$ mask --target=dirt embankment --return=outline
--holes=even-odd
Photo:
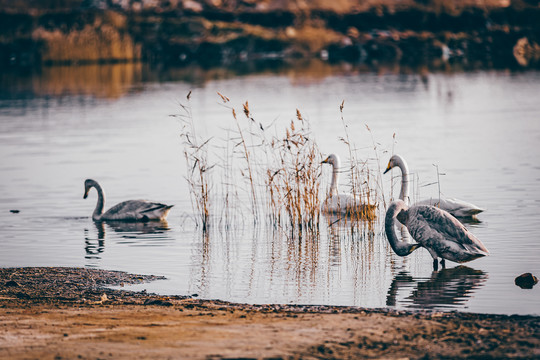
[[[18,268],[0,270],[0,358],[19,359],[37,358],[42,359],[172,358],[193,359],[315,359],[399,358],[423,359],[438,358],[474,358],[478,359],[507,358],[540,358],[540,318],[531,316],[503,316],[451,313],[417,313],[328,306],[249,305],[199,300],[192,297],[164,297],[147,294],[107,289],[101,286],[152,280],[156,278],[100,270],[64,268]]]
[[[145,61],[156,65],[179,66],[195,63],[204,67],[227,66],[248,62],[293,62],[298,59],[321,58],[328,61],[372,64],[385,63],[398,63],[411,66],[462,63],[472,67],[540,67],[540,6],[534,1],[484,1],[480,7],[473,1],[446,2],[442,1],[406,1],[330,2],[337,6],[322,6],[320,1],[301,5],[291,1],[234,2],[236,6],[220,1],[91,1],[73,0],[60,2],[63,6],[47,6],[27,0],[29,7],[0,6],[0,63],[3,67],[51,64],[67,64]]]

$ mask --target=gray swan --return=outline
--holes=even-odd
[[[330,154],[326,159],[321,162],[324,164],[330,164],[332,167],[332,174],[329,192],[323,206],[323,210],[328,213],[346,215],[358,215],[363,218],[375,218],[375,213],[376,205],[367,204],[363,204],[361,199],[350,194],[340,193],[338,191],[338,184],[340,164],[340,160],[338,156],[334,154]]]
[[[458,199],[450,198],[442,198],[440,199],[428,199],[419,201],[414,205],[432,205],[444,210],[456,217],[471,218],[485,210],[473,204]],[[384,173],[385,174],[393,168],[397,167],[401,170],[402,176],[401,188],[399,198],[408,203],[409,191],[409,172],[407,164],[401,156],[396,154],[391,157]]]
[[[461,263],[470,261],[480,257],[487,256],[489,252],[482,242],[466,229],[457,219],[447,212],[437,207],[426,205],[416,205],[409,208],[403,200],[397,200],[390,203],[385,219],[385,231],[389,242],[394,252],[400,256],[407,256],[419,247],[423,247],[429,252],[433,259],[433,266],[436,271],[438,267],[437,259],[441,257],[441,265],[445,267],[445,260]],[[411,236],[417,243],[410,244],[399,240],[394,228],[395,218],[407,228]]]
[[[83,198],[86,199],[91,188],[95,188],[98,195],[98,199],[96,207],[91,218],[95,221],[164,221],[173,205],[168,205],[142,200],[130,200],[122,202],[112,207],[104,213],[103,212],[105,197],[104,191],[97,181],[88,178],[85,182],[85,190]]]

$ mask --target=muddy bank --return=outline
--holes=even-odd
[[[203,359],[250,358],[257,359],[301,359],[404,358],[418,359],[441,358],[540,358],[540,318],[532,316],[506,316],[454,313],[420,313],[327,306],[251,305],[201,300],[192,297],[164,297],[144,293],[107,289],[102,286],[153,280],[158,278],[100,270],[75,268],[0,268],[0,357],[14,359],[30,358],[57,359],[66,358],[99,359],[114,358],[170,358]]]
[[[338,62],[371,64],[388,63],[441,66],[447,63],[462,63],[472,67],[495,68],[540,67],[540,6],[527,2],[486,2],[486,6],[478,7],[466,2],[460,7],[436,6],[435,2],[394,2],[390,1],[370,2],[370,6],[360,8],[352,6],[337,9],[315,5],[298,8],[285,1],[279,9],[275,5],[257,6],[241,2],[234,8],[224,2],[164,2],[158,6],[136,6],[131,2],[122,3],[93,1],[66,1],[63,7],[37,7],[37,3],[29,3],[30,10],[6,5],[0,12],[0,59],[1,68],[18,67],[32,67],[54,64],[77,64],[145,61],[156,66],[184,66],[195,64],[208,68],[254,62],[263,63],[286,63],[302,59],[318,58],[334,63]]]

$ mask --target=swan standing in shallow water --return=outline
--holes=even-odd
[[[440,198],[440,202],[438,199],[428,199],[419,201],[414,205],[431,205],[444,210],[457,217],[472,217],[485,210],[473,204],[457,199],[450,198],[444,199]],[[404,159],[399,155],[393,155],[390,159],[387,167],[384,173],[385,174],[393,168],[397,167],[401,170],[402,178],[401,188],[399,198],[408,204],[409,198],[409,172],[408,167]]]
[[[358,197],[354,197],[353,195],[341,193],[338,192],[338,184],[340,164],[340,160],[338,156],[334,154],[330,154],[326,159],[321,162],[324,163],[329,163],[332,167],[332,177],[329,192],[323,206],[323,210],[329,213],[335,214],[350,215],[354,216],[358,215],[363,218],[373,218],[375,214],[376,205],[362,204],[362,200]]]
[[[122,202],[114,206],[104,213],[103,212],[105,197],[104,191],[97,181],[88,178],[85,182],[85,190],[83,198],[86,199],[91,188],[95,188],[98,195],[98,199],[96,207],[91,218],[95,221],[160,221],[165,219],[173,206],[143,200],[130,200]]]
[[[441,257],[441,265],[445,267],[445,259],[460,263],[467,262],[488,255],[489,252],[482,242],[466,229],[457,219],[447,212],[436,207],[427,205],[418,205],[408,208],[405,202],[401,200],[396,200],[391,203],[387,211],[385,219],[385,230],[389,243],[396,254],[400,256],[407,256],[419,247],[425,247],[433,258],[433,266],[436,271],[438,267],[437,259]],[[417,244],[410,244],[399,240],[394,228],[395,218],[406,227]]]

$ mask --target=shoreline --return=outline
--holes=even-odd
[[[293,359],[308,358],[318,359],[381,358],[540,358],[540,317],[532,315],[500,315],[469,313],[424,311],[418,312],[338,306],[292,305],[250,305],[180,296],[165,296],[105,288],[107,286],[156,280],[160,277],[129,274],[121,272],[81,268],[46,267],[0,268],[0,315],[4,321],[0,333],[0,357],[13,359],[32,358],[177,358],[200,359],[251,358]]]

